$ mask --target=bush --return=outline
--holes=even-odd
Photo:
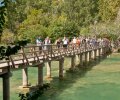
[[[1,41],[1,43],[5,44],[9,44],[14,42],[15,38],[14,39],[14,34],[10,32],[10,31],[6,29],[7,30],[4,30]]]

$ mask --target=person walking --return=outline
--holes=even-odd
[[[51,41],[49,37],[46,37],[44,41],[44,46],[45,44],[44,49],[46,52],[47,50],[49,54],[50,50],[51,46],[50,48]]]
[[[39,46],[39,52],[41,55],[42,51],[42,44],[43,44],[41,36],[39,36],[36,40],[36,45]]]

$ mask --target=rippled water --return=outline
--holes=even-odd
[[[112,56],[108,58],[103,60],[99,63],[98,61],[97,63],[93,62],[87,69],[78,69],[74,72],[70,73],[71,72],[65,72],[64,70],[64,78],[63,80],[59,80],[58,77],[58,63],[56,62],[52,62],[52,74],[53,78],[51,81],[45,80],[46,82],[50,82],[50,89],[46,91],[43,95],[38,98],[38,100],[120,100],[120,54],[113,54]],[[13,71],[13,75],[11,78],[11,100],[19,100],[17,88],[22,84],[22,74],[21,70],[17,70],[19,71]],[[37,68],[29,68],[29,81],[32,85],[36,85],[37,81]],[[70,64],[70,59],[66,59],[68,60],[65,60],[65,70],[67,70],[69,68]],[[2,80],[0,80],[0,100],[2,100]],[[44,67],[44,77],[46,74],[46,67]]]
[[[48,90],[45,94],[38,98],[40,99],[37,100],[120,100],[120,94],[119,96],[120,90],[120,56],[119,54],[115,54],[100,63],[99,65],[95,65],[95,63],[92,64],[96,66],[90,67],[87,69],[82,69],[78,70],[73,73],[67,73],[65,74],[65,78],[61,81],[58,80],[58,78],[53,78],[53,80],[51,82],[51,89]]]

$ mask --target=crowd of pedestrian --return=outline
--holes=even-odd
[[[90,46],[90,47],[95,46],[93,47],[98,46],[104,46],[102,45],[107,46],[105,45],[110,46],[111,46],[111,43],[109,39],[105,38],[96,38],[95,36],[93,37],[86,37],[82,36],[76,37],[72,37],[70,40],[68,37],[64,36],[65,37],[56,39],[55,44],[57,47],[58,48],[62,47],[66,49],[67,48],[69,44],[73,46],[73,48],[77,47],[81,47]],[[49,50],[50,48],[50,46],[49,46],[51,43],[51,39],[48,37],[46,37],[43,41],[40,35],[36,40],[36,43],[38,47],[39,45],[39,50],[45,49],[43,50]],[[44,44],[44,48],[43,46]]]

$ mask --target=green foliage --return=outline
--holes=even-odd
[[[0,60],[4,59],[8,60],[10,55],[16,54],[18,51],[19,49],[20,51],[21,47],[23,47],[30,41],[28,40],[24,40],[20,41],[16,41],[15,45],[10,45],[12,46],[8,45],[10,46],[0,46]]]
[[[99,0],[99,15],[101,20],[105,22],[110,21],[115,19],[119,8],[120,6],[120,0],[113,0],[115,1],[111,0]]]
[[[47,0],[36,1],[38,0],[32,1],[33,0],[29,0],[25,2],[26,8],[22,7],[25,9],[27,9],[29,6],[29,10],[26,10],[27,11],[27,15],[26,19],[23,19],[22,24],[21,22],[17,33],[18,31],[18,36],[21,40],[23,38],[27,39],[30,39],[34,44],[35,38],[39,35],[41,35],[44,39],[47,35],[48,36],[52,37],[53,42],[56,38],[60,37],[62,37],[65,35],[70,37],[74,36],[78,36],[80,30],[82,26],[87,26],[91,23],[93,23],[93,19],[94,20],[98,10],[97,9],[97,1],[93,1],[89,0],[86,1],[82,0],[83,1],[76,0],[78,1],[72,0],[67,0],[63,1],[61,0],[57,1]],[[19,7],[19,4],[15,4],[18,5]],[[19,2],[20,4],[20,1],[18,0]],[[21,3],[23,2],[22,0]]]
[[[97,37],[106,38],[112,41],[116,41],[118,37],[117,35],[113,34],[106,33],[102,33],[98,35],[97,36]]]
[[[101,22],[110,22],[110,21],[115,19],[119,8],[120,6],[120,0],[113,0],[115,1],[109,0],[9,0],[11,1],[8,6],[4,7],[4,5],[0,7],[0,9],[3,9],[0,17],[2,18],[1,23],[0,29],[3,30],[3,24],[1,24],[5,22],[5,14],[7,14],[5,28],[9,29],[12,33],[16,34],[16,35],[20,40],[25,39],[30,39],[32,43],[35,43],[35,39],[40,35],[43,39],[47,36],[51,37],[52,41],[53,41],[59,37],[63,37],[65,35],[69,37],[76,36],[80,35],[79,34],[79,33],[83,35],[97,35],[102,33],[106,33],[115,34],[115,33],[117,29],[117,33],[119,33],[119,28],[116,29],[111,26],[113,28],[106,29],[111,31],[110,32],[106,32],[97,27],[96,26],[95,22],[102,24]],[[6,13],[6,9],[7,7],[7,11]]]
[[[2,39],[1,37],[1,43],[4,44],[9,44],[14,42],[15,38],[13,33],[6,29],[3,31]]]
[[[87,36],[89,35],[89,28],[87,27],[85,28],[84,26],[82,29],[81,27],[80,35]]]
[[[54,40],[57,39],[57,38],[66,36],[69,37],[78,36],[79,32],[78,26],[73,22],[65,21],[66,22],[59,24],[61,23],[54,23],[54,25],[52,26],[50,26],[51,32],[50,30],[49,36],[51,37],[52,41],[56,41]]]
[[[8,4],[8,0],[2,0],[4,1],[0,1],[0,6],[1,4],[0,9],[0,36],[1,38],[2,34],[5,22],[6,10]],[[0,41],[1,41],[1,40],[0,39]]]

